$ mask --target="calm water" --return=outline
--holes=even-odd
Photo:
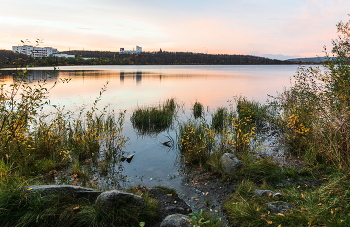
[[[266,101],[268,95],[274,95],[290,85],[290,79],[295,73],[298,66],[294,65],[268,65],[256,66],[248,65],[242,66],[236,65],[234,66],[83,66],[61,67],[52,77],[48,83],[52,84],[59,78],[68,78],[72,80],[67,84],[58,84],[50,93],[51,104],[64,106],[68,109],[73,109],[84,104],[90,105],[99,94],[102,87],[108,81],[108,87],[100,103],[101,107],[108,104],[115,110],[126,110],[126,121],[124,127],[124,135],[130,139],[124,150],[130,154],[135,153],[132,163],[124,163],[125,173],[128,177],[128,185],[145,185],[149,186],[160,185],[168,186],[180,189],[184,187],[177,157],[177,150],[163,146],[161,143],[176,137],[175,132],[171,131],[161,133],[156,136],[149,136],[139,137],[131,126],[129,119],[133,109],[138,106],[149,105],[157,105],[168,98],[174,97],[181,106],[179,121],[186,121],[190,116],[190,108],[197,100],[207,107],[208,117],[217,107],[228,106],[227,101],[239,95],[262,102]],[[44,75],[53,68],[37,68],[31,72],[33,82]],[[0,83],[10,83],[12,79],[10,72],[3,69],[0,79]]]

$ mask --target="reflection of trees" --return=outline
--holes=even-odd
[[[29,83],[31,83],[44,80],[48,82],[55,81],[57,81],[58,77],[58,71],[38,70],[28,70],[29,74],[26,78],[27,79]],[[16,70],[2,70],[1,73],[2,74],[1,76],[2,78],[11,77],[16,77]]]
[[[136,74],[136,81],[137,85],[139,83],[141,83],[142,77],[142,72],[141,71],[137,71]]]

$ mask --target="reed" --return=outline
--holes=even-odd
[[[228,111],[227,108],[223,107],[221,107],[216,110],[216,111],[212,116],[212,129],[213,127],[216,131],[220,131],[223,130],[224,127],[227,120],[228,115]]]
[[[165,102],[157,107],[149,106],[151,107],[142,107],[144,108],[139,107],[135,110],[134,110],[132,115],[130,119],[134,128],[142,135],[153,134],[157,134],[169,128],[173,123],[173,119],[176,112],[177,106],[175,99],[171,98],[166,100]]]
[[[193,115],[195,119],[203,117],[204,112],[204,108],[202,104],[199,102],[195,102],[194,106],[193,104],[192,112],[193,110]]]

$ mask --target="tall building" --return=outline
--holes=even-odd
[[[136,46],[136,50],[125,50],[124,48],[120,48],[120,52],[118,53],[123,54],[130,54],[141,53],[142,51],[142,47],[138,46]]]

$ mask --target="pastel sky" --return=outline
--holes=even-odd
[[[306,57],[323,56],[323,45],[331,47],[331,40],[336,38],[336,23],[349,20],[350,6],[350,0],[122,0],[2,0],[0,10],[0,49],[12,49],[12,46],[20,44],[20,40],[30,40],[33,45],[36,39],[44,40],[40,46],[50,46],[56,48],[60,51],[73,50],[94,50],[117,51],[122,47],[128,50],[133,49],[137,45],[142,47],[144,51],[157,51],[161,48],[167,51],[177,51],[216,54],[246,54],[271,57],[280,59],[295,57]]]

